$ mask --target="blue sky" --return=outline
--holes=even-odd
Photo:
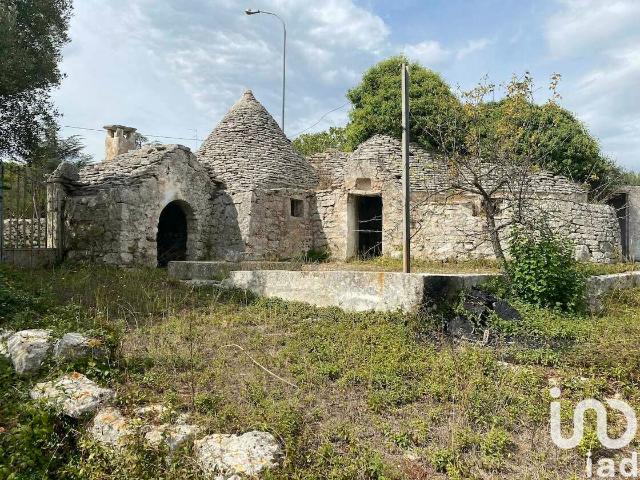
[[[542,92],[553,72],[563,76],[560,88],[564,106],[574,112],[600,140],[605,152],[625,167],[640,171],[640,0],[430,0],[366,0],[109,0],[77,0],[71,27],[71,44],[66,48],[62,67],[67,76],[55,97],[64,125],[97,129],[112,122],[136,127],[141,133],[190,139],[205,137],[247,87],[279,121],[281,86],[281,27],[275,18],[263,15],[246,17],[244,8],[270,10],[283,15],[288,27],[287,102],[286,134],[291,138],[316,123],[327,112],[345,104],[345,91],[357,83],[366,68],[393,54],[403,53],[440,73],[454,87],[469,88],[486,75],[496,84],[508,80],[512,74],[530,70]],[[81,134],[95,159],[103,158],[103,133],[64,128],[64,135]],[[320,130],[347,122],[348,106],[341,107],[308,131]],[[155,138],[164,143],[182,143],[196,149],[200,141]]]

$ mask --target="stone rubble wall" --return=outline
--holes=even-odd
[[[213,212],[215,213],[213,221],[213,233],[210,239],[212,246],[211,258],[218,258],[233,261],[243,258],[245,249],[245,241],[249,234],[250,212],[252,197],[252,192],[241,191],[237,192],[218,190],[213,196]]]
[[[436,202],[413,201],[411,207],[412,255],[417,258],[447,260],[489,259],[494,257],[492,246],[484,229],[484,218],[479,208],[479,200],[470,197],[445,204]],[[568,200],[535,200],[532,207],[536,210],[535,215],[546,215],[552,228],[566,235],[574,243],[577,257],[582,260],[603,263],[609,263],[620,259],[620,233],[614,209],[608,205],[581,203]],[[348,217],[347,199],[348,191],[323,191],[317,193],[317,214],[314,224],[314,248],[326,248],[338,259],[347,259]],[[402,255],[402,207],[400,190],[382,192],[383,206],[383,254],[394,256]],[[503,234],[504,246],[508,245],[508,228]],[[508,220],[508,212],[498,219],[499,224]]]
[[[47,248],[47,233],[51,226],[47,224],[47,218],[34,219],[26,218],[15,218],[13,219],[5,219],[3,222],[3,234],[4,248]]]
[[[246,242],[246,252],[250,258],[262,258],[266,259],[299,257],[305,252],[312,248],[313,237],[312,226],[312,216],[314,191],[295,189],[278,189],[276,190],[258,190],[253,192],[249,233]],[[291,215],[291,199],[303,200],[304,210],[302,217],[295,217]]]
[[[314,209],[312,212],[311,221],[313,233],[313,249],[320,250],[328,250],[338,257],[341,257],[340,252],[346,251],[347,222],[346,197],[342,190],[330,190],[316,190]]]
[[[336,175],[342,175],[344,182],[334,182],[334,184],[348,184],[350,179],[367,176],[382,182],[400,180],[402,175],[401,144],[397,139],[383,135],[376,135],[360,145],[356,150],[344,158],[345,153],[332,151],[311,157],[310,161],[317,171],[330,170],[337,166]],[[434,193],[447,191],[455,177],[444,159],[427,151],[415,144],[411,144],[409,153],[410,171],[412,190]],[[531,178],[531,189],[537,197],[570,198],[576,201],[587,201],[587,190],[580,185],[561,175],[553,175],[545,170],[533,174]],[[486,185],[491,186],[491,176],[487,173],[485,179]],[[498,168],[488,164],[483,167],[488,171]]]
[[[325,189],[334,188],[342,186],[343,182],[345,164],[349,156],[347,153],[336,150],[328,150],[330,151],[315,154],[309,157],[308,160],[315,170],[318,178],[318,189]]]
[[[346,158],[336,152],[314,157],[311,162],[319,173],[338,164],[340,179],[334,177],[330,184],[316,191],[316,211],[313,218],[314,248],[327,248],[337,259],[346,259],[353,253],[349,239],[350,195],[381,195],[383,203],[383,254],[395,256],[402,254],[402,217],[401,153],[400,142],[387,136],[374,136]],[[444,164],[422,149],[414,145],[411,150],[412,214],[412,255],[420,258],[461,260],[494,257],[493,250],[484,228],[484,218],[480,209],[480,198],[474,195],[442,195],[451,183],[450,173]],[[578,259],[599,262],[613,262],[621,257],[620,231],[613,207],[588,203],[586,190],[568,179],[545,172],[539,172],[533,176],[529,201],[533,217],[547,217],[551,227],[567,236],[574,242]],[[504,212],[498,223],[508,222],[508,212]],[[508,230],[504,229],[503,239],[508,245]]]
[[[71,188],[65,203],[65,248],[70,259],[90,260],[106,264],[155,266],[157,262],[156,237],[160,214],[166,205],[173,201],[180,201],[187,215],[188,233],[187,255],[189,259],[209,258],[214,247],[211,241],[216,226],[213,221],[219,217],[220,201],[215,202],[215,188],[207,173],[185,146],[166,150],[151,164],[146,165],[143,174],[128,177],[128,181],[123,181],[122,177],[113,176],[113,181],[94,182],[78,188]],[[118,158],[108,163],[110,169]]]

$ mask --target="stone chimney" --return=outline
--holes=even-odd
[[[105,143],[105,161],[109,161],[118,155],[125,153],[136,148],[135,139],[135,135],[136,129],[120,125],[108,125],[103,127],[107,132]]]

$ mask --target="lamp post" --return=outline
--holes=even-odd
[[[283,53],[282,76],[282,106],[281,127],[284,133],[285,125],[285,96],[286,74],[286,25],[283,19],[278,15],[274,13],[265,11],[248,9],[244,11],[247,15],[264,14],[271,15],[279,19],[282,24],[284,36],[283,37]]]

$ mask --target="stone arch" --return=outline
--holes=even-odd
[[[170,261],[183,261],[188,259],[192,255],[195,230],[195,219],[192,207],[186,202],[182,200],[174,200],[166,205],[159,214],[156,239],[157,257],[157,263],[159,267],[166,267]]]

